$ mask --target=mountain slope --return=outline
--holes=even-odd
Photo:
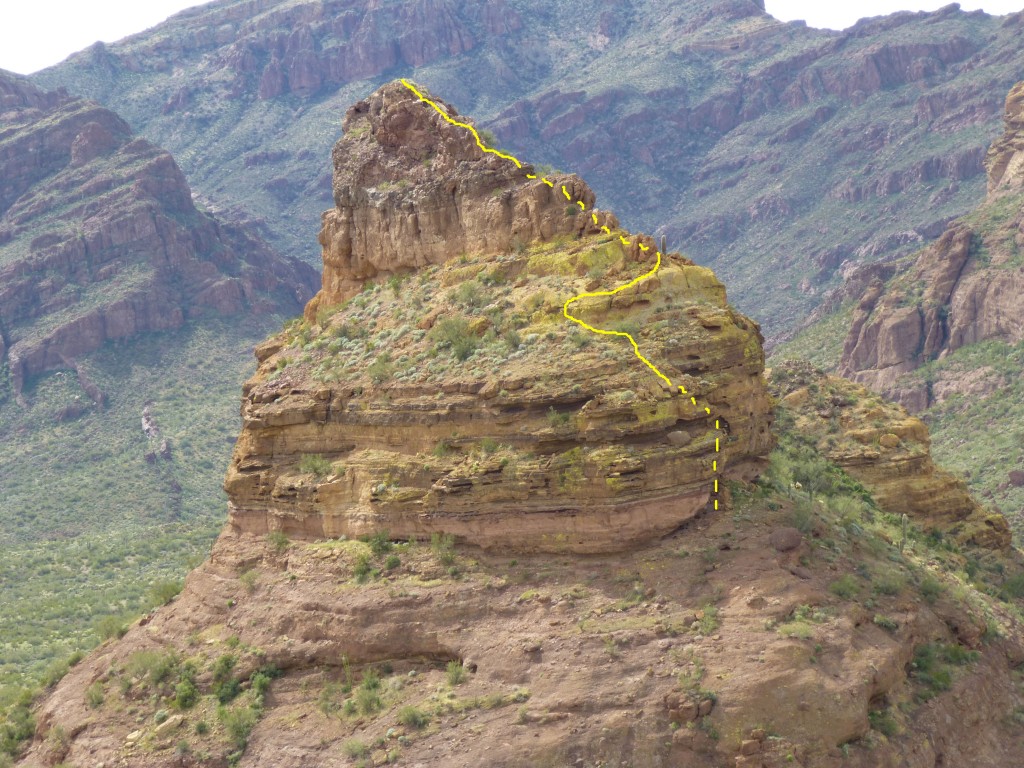
[[[1024,371],[1024,260],[1021,256],[1024,240],[1024,84],[1017,84],[1006,98],[1004,135],[993,144],[987,156],[988,197],[976,211],[952,223],[936,244],[893,266],[887,279],[876,277],[867,284],[854,313],[840,363],[840,371],[927,415],[936,436],[936,450],[943,460],[969,477],[973,489],[1002,506],[1019,534],[1024,506],[1024,444],[1021,440],[1020,382]],[[970,448],[965,448],[964,434],[971,434]]]
[[[196,209],[187,182],[168,153],[133,135],[124,120],[97,103],[37,89],[23,79],[0,72],[0,381],[0,487],[0,536],[5,552],[0,618],[4,682],[35,677],[48,660],[90,641],[94,616],[132,610],[154,580],[167,579],[209,541],[210,529],[198,521],[218,510],[218,477],[229,452],[224,439],[235,419],[235,393],[253,343],[308,297],[315,272],[303,263],[276,254],[263,242]],[[138,576],[110,585],[112,564]],[[146,536],[164,541],[165,551],[151,552]],[[67,593],[50,592],[54,582],[67,584]]]
[[[402,0],[367,5],[349,0],[223,0],[179,14],[153,29],[112,45],[99,44],[34,77],[49,87],[61,85],[112,106],[143,134],[174,151],[196,189],[214,208],[256,220],[277,248],[315,264],[307,235],[329,197],[329,182],[318,162],[335,140],[337,113],[387,79],[404,74],[441,91],[496,132],[501,145],[559,167],[586,173],[594,187],[630,226],[666,233],[727,278],[739,307],[762,319],[770,338],[782,335],[814,307],[842,264],[898,255],[939,234],[947,221],[971,209],[984,190],[983,152],[998,132],[1001,99],[1018,75],[1024,13],[1001,19],[948,7],[933,13],[899,13],[835,33],[775,21],[754,0],[649,0],[543,3],[536,0]]]
[[[323,219],[323,288],[304,316],[259,347],[260,368],[244,389],[244,423],[228,475],[230,518],[208,561],[190,575],[182,594],[77,665],[32,707],[14,707],[27,743],[13,750],[21,767],[57,764],[301,766],[398,765],[517,768],[566,765],[871,767],[1018,764],[1024,748],[1016,718],[1024,701],[1017,671],[1024,657],[1017,599],[1024,589],[1020,557],[954,481],[930,465],[926,430],[897,406],[880,406],[857,386],[798,368],[773,379],[783,429],[773,435],[758,327],[728,306],[723,287],[710,272],[671,252],[653,273],[651,239],[622,231],[578,176],[543,176],[482,151],[464,128],[452,126],[397,82],[352,107],[333,158],[336,205]],[[694,398],[663,384],[623,338],[581,333],[559,309],[588,287],[593,294],[576,310],[594,325],[618,327]],[[922,503],[899,518],[901,486],[917,501],[949,487],[951,503],[936,516]],[[872,429],[905,437],[879,451],[850,449]],[[714,505],[708,481],[717,470],[727,479]],[[630,290],[600,295],[604,283],[632,283]],[[561,185],[588,208],[567,205]],[[845,462],[863,485],[823,455]]]

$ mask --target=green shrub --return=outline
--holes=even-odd
[[[460,317],[445,317],[435,324],[430,333],[432,339],[448,346],[457,360],[464,361],[470,357],[476,349],[478,340],[471,330],[467,321]]]
[[[1011,577],[1004,582],[1001,588],[1001,594],[1007,599],[1019,599],[1024,597],[1024,572]],[[968,566],[974,565],[974,575],[968,570],[968,575],[972,578],[978,572],[977,560],[972,563],[969,560]]]
[[[812,626],[804,621],[796,620],[780,624],[777,629],[778,633],[784,637],[803,639],[810,639],[814,634],[814,630]]]
[[[356,739],[352,739],[344,743],[343,748],[344,753],[349,757],[354,759],[364,757],[370,754],[370,748],[362,742]]]
[[[570,414],[556,411],[554,407],[549,407],[548,418],[549,425],[554,428],[558,428],[566,426],[570,423],[571,418]]]
[[[266,672],[261,670],[253,673],[250,678],[250,689],[255,695],[259,703],[262,704],[264,698],[269,689],[271,682],[271,676]]]
[[[290,543],[288,536],[281,531],[275,530],[267,534],[267,540],[276,553],[280,554],[287,550]]]
[[[253,709],[246,706],[232,707],[220,706],[218,710],[218,718],[224,726],[229,737],[236,747],[241,750],[246,746],[250,734],[258,719],[258,713]]]
[[[321,455],[317,454],[307,454],[302,456],[299,462],[298,467],[299,472],[303,474],[312,474],[319,479],[330,474],[332,467],[331,462]]]
[[[445,566],[451,566],[455,561],[454,536],[450,534],[433,533],[431,537],[431,550],[440,563]]]
[[[368,581],[373,572],[369,555],[365,553],[359,553],[356,558],[353,568],[353,574],[357,582],[361,584]]]
[[[435,457],[442,458],[450,455],[453,450],[453,446],[450,440],[442,439],[435,446],[432,451],[432,452]]]
[[[255,591],[259,577],[258,572],[254,569],[248,569],[239,575],[239,580],[248,593],[252,593]]]
[[[70,667],[66,660],[57,659],[50,663],[44,671],[40,682],[43,688],[46,689],[56,686],[60,681],[68,672]]]
[[[716,606],[710,605],[706,605],[703,609],[702,615],[698,621],[699,626],[698,629],[699,633],[706,636],[713,634],[719,627],[719,612]]]
[[[976,661],[981,654],[956,644],[947,645],[935,643],[927,643],[918,646],[915,650],[914,658],[911,664],[911,677],[924,687],[917,695],[918,700],[928,700],[938,693],[952,688],[952,672],[950,665],[961,666]]]
[[[229,702],[235,698],[240,692],[240,683],[232,674],[238,659],[232,654],[222,654],[214,663],[212,671],[213,679],[212,692],[222,704]]]
[[[86,700],[89,707],[95,709],[100,707],[103,703],[105,699],[103,685],[100,681],[95,681],[86,689]]]
[[[122,638],[127,631],[127,625],[123,617],[115,615],[108,615],[100,618],[95,624],[95,631],[101,641],[113,638]]]
[[[387,353],[383,353],[366,369],[368,376],[374,384],[379,385],[388,380],[394,375],[394,369],[391,356]]]
[[[370,544],[371,552],[376,556],[380,556],[390,551],[394,547],[389,538],[389,533],[385,530],[381,530],[376,533],[365,541]]]
[[[183,587],[183,582],[178,580],[173,581],[160,581],[151,586],[149,593],[149,599],[152,606],[162,606],[167,604],[177,596],[181,591]]]
[[[174,703],[177,708],[183,710],[191,708],[197,701],[199,697],[199,692],[195,684],[192,680],[187,679],[179,682],[175,688],[175,692]]]
[[[209,733],[210,728],[208,723],[204,720],[201,720],[196,723],[195,728],[196,735],[203,736]]]
[[[406,727],[418,730],[425,728],[429,722],[429,718],[428,714],[413,706],[405,706],[400,709],[398,715],[399,722]]]
[[[177,663],[174,653],[162,653],[155,651],[138,651],[128,658],[125,665],[125,670],[131,677],[148,678],[151,684],[158,685],[172,675]]]
[[[919,590],[922,596],[928,603],[933,604],[935,603],[944,590],[943,584],[932,576],[927,576],[920,581]]]
[[[889,738],[898,735],[900,728],[890,712],[887,708],[886,710],[876,710],[869,712],[869,720],[871,728]]]
[[[851,600],[859,593],[859,586],[855,578],[851,574],[847,574],[832,582],[829,586],[829,591],[843,599]]]
[[[873,618],[873,623],[883,629],[890,632],[895,632],[898,628],[898,623],[894,620],[880,614],[875,614]]]
[[[446,675],[448,683],[452,687],[460,685],[465,680],[466,674],[465,668],[461,662],[457,660],[452,660],[447,664],[446,671]]]
[[[501,338],[507,349],[511,352],[518,350],[522,343],[521,336],[515,328],[509,328],[502,333]]]
[[[373,689],[368,689],[361,686],[356,692],[355,697],[355,702],[359,712],[364,715],[370,715],[375,713],[383,707],[383,703],[378,692]]]
[[[400,557],[396,554],[390,554],[386,559],[384,565],[384,569],[389,571],[393,570],[397,568],[401,565],[401,561]]]
[[[470,308],[477,308],[483,305],[486,299],[486,295],[482,292],[480,284],[475,280],[469,280],[460,284],[453,293],[453,297],[456,302]]]
[[[889,596],[895,596],[903,589],[905,582],[898,574],[888,573],[876,579],[873,584],[873,590],[879,594]]]

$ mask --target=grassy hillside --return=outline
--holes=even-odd
[[[73,372],[59,371],[30,383],[27,409],[16,404],[7,381],[0,391],[0,438],[5,448],[0,454],[0,538],[5,556],[0,566],[0,686],[36,679],[51,661],[97,642],[94,624],[103,616],[135,613],[150,604],[155,585],[180,580],[197,557],[203,557],[224,519],[224,496],[220,488],[238,427],[238,398],[242,382],[254,369],[251,347],[281,322],[270,315],[244,330],[218,319],[187,325],[178,331],[151,335],[126,344],[108,345],[79,364],[110,399],[102,410],[92,406]],[[142,413],[147,404],[161,434],[149,438],[142,429]],[[86,401],[91,406],[79,418],[57,421],[60,411]],[[166,439],[170,458],[160,454]]]

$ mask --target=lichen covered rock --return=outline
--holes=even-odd
[[[587,290],[615,288],[651,271],[657,258],[653,240],[613,230],[614,216],[593,213],[593,193],[576,177],[552,174],[553,187],[526,168],[482,151],[467,129],[453,126],[401,84],[387,85],[348,112],[345,136],[334,150],[336,208],[324,215],[324,287],[306,311],[305,319],[259,349],[260,369],[245,388],[244,425],[226,481],[233,527],[244,532],[279,531],[308,538],[364,535],[382,531],[399,538],[424,538],[443,533],[484,547],[587,552],[621,549],[671,531],[706,507],[724,477],[751,477],[771,447],[771,407],[762,378],[763,356],[758,326],[729,307],[724,289],[711,272],[676,254],[666,254],[658,273],[619,293],[582,300],[572,310],[593,327],[630,333],[644,354],[673,383],[670,387],[634,355],[629,339],[586,332],[562,314],[565,301]],[[588,212],[567,205],[566,192]]]

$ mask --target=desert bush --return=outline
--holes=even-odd
[[[167,604],[177,596],[181,591],[183,587],[183,582],[178,579],[173,581],[161,581],[152,585],[149,591],[149,597],[150,603],[154,606],[162,606]]]
[[[299,462],[298,467],[299,472],[303,474],[312,474],[318,478],[329,475],[331,471],[332,466],[330,461],[321,455],[317,454],[307,454],[302,456]]]
[[[89,707],[95,709],[100,707],[103,703],[105,699],[103,685],[100,681],[95,681],[86,689],[86,700]]]
[[[249,736],[258,719],[258,712],[247,706],[230,707],[222,706],[218,708],[218,718],[224,726],[226,732],[236,747],[241,750],[246,746]]]
[[[113,638],[121,638],[127,631],[127,624],[123,617],[115,615],[108,615],[100,618],[95,624],[95,631],[101,641]]]
[[[398,715],[399,722],[403,725],[407,727],[419,730],[425,728],[429,721],[429,715],[415,706],[405,706],[400,709]]]
[[[452,660],[447,664],[446,671],[446,677],[449,685],[453,687],[461,684],[465,680],[466,674],[465,668],[459,660]]]
[[[435,556],[442,565],[449,566],[455,562],[454,541],[454,536],[450,534],[433,533],[431,537],[431,550]]]
[[[382,353],[371,365],[367,367],[367,375],[375,385],[379,385],[388,380],[394,375],[394,367],[390,354],[386,353]]]
[[[464,361],[470,357],[477,348],[478,340],[471,330],[467,321],[460,317],[445,317],[435,324],[430,333],[431,338],[440,343],[448,346],[457,360]]]
[[[847,574],[832,582],[829,586],[829,591],[842,598],[847,600],[851,600],[859,593],[859,586],[855,578],[851,574]]]
[[[362,742],[356,739],[351,739],[343,744],[343,750],[346,755],[347,756],[354,759],[365,757],[371,752],[368,746]]]
[[[275,530],[267,534],[267,541],[278,555],[282,553],[288,548],[290,542],[288,536],[281,531]]]

